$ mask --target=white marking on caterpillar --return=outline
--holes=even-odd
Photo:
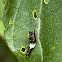
[[[30,43],[29,48],[30,46],[30,50],[31,49],[35,47],[36,43],[32,44],[34,43]]]

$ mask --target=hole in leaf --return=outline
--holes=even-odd
[[[9,24],[13,24],[15,22],[11,20],[10,19]]]
[[[22,48],[21,51],[24,52],[25,52],[25,48]]]
[[[44,0],[44,3],[47,4],[49,3],[49,0]]]
[[[35,10],[31,13],[33,14],[33,18],[36,20],[38,16],[37,14],[37,10]]]
[[[35,11],[34,13],[34,17],[37,18],[37,15]]]

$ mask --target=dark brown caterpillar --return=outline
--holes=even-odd
[[[31,52],[34,48],[36,44],[36,42],[35,31],[29,31],[29,37],[30,43],[29,48],[26,54],[27,58],[29,56]]]
[[[29,48],[26,54],[27,58],[29,56],[32,50],[32,49]]]
[[[36,43],[35,31],[29,31],[29,35],[30,33],[29,37],[30,43]]]

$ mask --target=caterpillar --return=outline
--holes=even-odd
[[[34,48],[36,44],[36,42],[35,31],[29,31],[29,36],[30,44],[27,52],[26,53],[27,58],[29,56],[31,52]]]

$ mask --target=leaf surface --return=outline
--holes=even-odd
[[[42,20],[41,24],[42,22],[42,26],[40,32],[41,30],[40,38],[42,46],[43,52],[43,62],[62,62],[62,0],[49,0],[48,4],[45,4],[45,2],[43,2],[42,9],[42,15],[41,16]]]
[[[62,24],[62,5],[61,7],[62,3],[62,0],[41,0],[43,1],[39,0],[10,0],[6,1],[6,3],[4,13],[4,18],[5,32],[6,42],[11,50],[17,57],[20,62],[62,62],[62,52],[61,54],[62,48],[61,48],[62,46],[62,28],[61,30]],[[30,43],[29,40],[29,31],[35,31],[36,37],[36,45],[34,49],[31,53],[29,57],[27,57],[25,56],[26,52],[28,49]],[[22,50],[20,49],[25,48],[25,52],[20,51]],[[42,52],[43,49],[43,54]]]
[[[4,13],[4,18],[5,32],[6,42],[8,45],[10,49],[17,57],[20,62],[42,62],[43,57],[42,52],[42,48],[41,43],[39,38],[40,24],[40,20],[41,22],[40,17],[41,9],[42,1],[40,0],[24,0],[26,1],[22,0],[7,0],[6,3]],[[31,53],[29,57],[26,57],[26,53],[28,49],[30,43],[29,38],[29,31],[35,31],[36,39],[36,45],[34,49]],[[20,51],[22,50],[20,49],[25,48],[25,52]]]

